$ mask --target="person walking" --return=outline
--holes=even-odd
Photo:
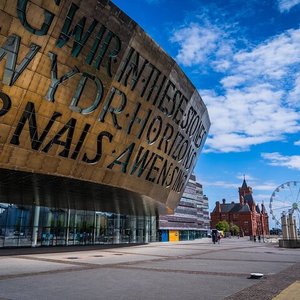
[[[217,231],[218,230],[214,229],[212,231],[212,240],[214,244],[217,242]]]

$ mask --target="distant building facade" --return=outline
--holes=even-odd
[[[221,204],[218,200],[216,203],[216,206],[211,214],[211,229],[215,228],[218,222],[224,220],[231,224],[237,225],[240,229],[240,234],[248,236],[257,236],[262,235],[269,234],[269,228],[268,215],[265,208],[263,204],[259,208],[259,205],[256,205],[252,195],[252,188],[248,186],[244,178],[242,186],[239,189],[239,203],[232,202],[227,204],[225,199],[223,199]]]
[[[203,187],[196,179],[195,175],[192,174],[185,189],[182,197],[177,207],[172,215],[168,215],[160,216],[159,220],[160,238],[163,241],[168,241],[191,240],[207,236],[207,232],[209,225],[208,198],[203,193]]]

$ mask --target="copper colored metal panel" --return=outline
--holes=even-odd
[[[117,203],[108,205],[108,209],[117,211],[127,205],[145,207],[145,202],[150,207],[164,206],[170,209],[176,207],[208,134],[210,123],[206,107],[196,89],[174,61],[132,20],[110,1],[74,1],[66,0],[32,1],[8,1],[0,7],[0,90],[0,166],[2,174],[12,174],[18,191],[13,191],[11,183],[6,189],[3,181],[0,196],[7,200],[12,191],[17,202],[28,201],[30,193],[36,188],[40,191],[38,201],[45,202],[47,197],[52,200],[82,206],[81,201],[97,208],[109,202],[110,195],[116,195]],[[43,190],[46,175],[53,176],[55,182],[62,182],[59,190],[55,190],[55,185],[48,184]],[[28,175],[30,179],[26,185],[17,182]],[[90,192],[84,197],[87,188],[91,188],[94,193]],[[80,197],[75,198],[73,185]],[[21,197],[21,188],[26,196]],[[103,196],[99,197],[100,190],[103,190]]]

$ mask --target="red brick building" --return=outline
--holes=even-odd
[[[262,235],[269,234],[268,215],[263,204],[259,208],[259,205],[256,205],[254,200],[252,196],[252,188],[248,186],[244,178],[242,186],[239,189],[239,203],[232,202],[227,204],[225,199],[223,199],[221,204],[218,200],[216,203],[216,206],[211,214],[211,228],[213,229],[219,221],[226,220],[230,224],[232,223],[236,225],[240,228],[240,234],[248,236],[257,236]]]

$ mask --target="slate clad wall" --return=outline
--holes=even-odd
[[[31,0],[0,0],[0,100],[0,168],[67,177],[125,189],[155,200],[172,209],[177,205],[189,176],[206,139],[210,124],[206,108],[196,89],[174,61],[132,20],[109,1],[83,0]]]

